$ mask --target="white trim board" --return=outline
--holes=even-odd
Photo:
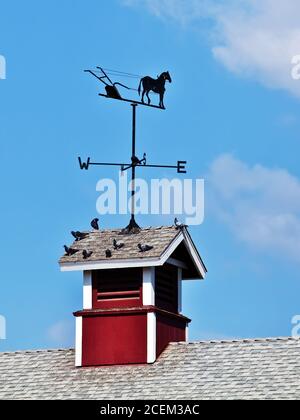
[[[83,274],[83,308],[84,310],[88,310],[92,309],[92,272],[90,271],[84,271]]]
[[[207,271],[207,270],[201,258],[198,253],[188,232],[185,230],[184,236],[185,242],[186,245],[191,257],[195,263],[197,270],[204,280],[205,279]]]
[[[155,267],[145,267],[143,270],[143,289],[142,287],[143,293],[143,306],[155,306]]]
[[[146,267],[159,266],[165,264],[158,258],[144,258],[139,260],[137,259],[133,259],[129,260],[129,259],[109,261],[98,261],[82,263],[64,263],[60,265],[62,271],[86,271],[101,270],[121,268],[129,268],[138,267],[136,268]]]
[[[148,313],[147,316],[147,363],[151,364],[155,362],[156,360],[156,315],[153,311],[153,313]]]
[[[81,367],[82,365],[82,335],[83,321],[82,317],[76,317],[76,330],[75,349],[75,366],[77,367]]]
[[[181,313],[182,313],[182,269],[180,268],[178,268],[178,312]]]

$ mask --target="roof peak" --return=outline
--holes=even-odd
[[[244,344],[251,343],[259,343],[280,342],[284,342],[293,341],[300,342],[300,338],[288,337],[267,337],[265,338],[251,338],[247,339],[247,338],[220,340],[222,339],[216,340],[203,340],[191,341],[187,343],[185,342],[181,342],[173,343],[169,344],[173,346],[180,345],[188,345],[209,344],[233,344],[246,343]]]
[[[73,352],[76,350],[73,348],[60,348],[56,349],[52,348],[54,349],[36,349],[24,350],[8,351],[0,352],[0,356],[7,355],[15,355],[36,354],[45,353],[64,352]]]
[[[145,231],[154,230],[168,229],[179,230],[173,225],[162,225],[158,226],[153,226],[141,227],[140,230],[141,232]],[[93,230],[85,231],[88,232],[92,233],[95,232],[123,232],[124,230],[124,228],[120,228],[114,227],[116,228],[108,228],[100,229],[99,231]],[[128,233],[124,233],[124,235],[128,235]]]
[[[221,340],[204,340],[185,342],[173,342],[168,345],[171,346],[183,346],[187,347],[190,346],[204,344],[240,344],[245,343],[245,344],[278,342],[300,342],[300,338],[286,337],[269,337],[265,338],[255,338],[243,339]],[[46,353],[63,352],[74,352],[74,348],[60,348],[56,349],[38,349],[24,350],[10,351],[0,352],[0,355],[14,355],[23,354],[21,355],[28,354]]]

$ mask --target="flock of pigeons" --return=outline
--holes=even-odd
[[[72,231],[71,233],[74,238],[76,243],[88,237],[89,233],[85,233],[78,231]],[[139,243],[138,246],[139,251],[142,253],[148,252],[154,248],[154,247],[148,244],[143,244]],[[114,250],[116,251],[120,250],[125,247],[125,243],[121,241],[116,241],[118,240],[114,239],[112,245]],[[74,248],[68,247],[64,245],[66,256],[70,256],[74,255],[80,251]],[[92,228],[97,231],[100,230],[99,224],[99,220],[100,219],[96,218],[92,220],[91,225]],[[89,251],[85,249],[82,252],[83,259],[86,260],[90,258],[93,254],[93,251]],[[177,218],[174,219],[174,225],[177,230],[187,227],[187,225],[181,224]],[[112,258],[112,252],[110,248],[105,251],[106,258]]]

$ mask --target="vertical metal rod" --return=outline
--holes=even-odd
[[[132,122],[132,164],[134,161],[134,159],[136,155],[136,112],[137,104],[132,104],[133,115]],[[133,163],[132,168],[132,191],[131,198],[132,196],[131,209],[131,222],[135,224],[135,201],[134,203],[135,197],[135,166]]]

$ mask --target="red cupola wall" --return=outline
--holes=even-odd
[[[165,263],[163,267],[156,267],[98,270],[84,273],[84,310],[75,313],[77,341],[76,350],[76,366],[90,366],[153,363],[170,342],[187,341],[187,330],[190,320],[180,314],[181,302],[181,295],[182,269]]]

